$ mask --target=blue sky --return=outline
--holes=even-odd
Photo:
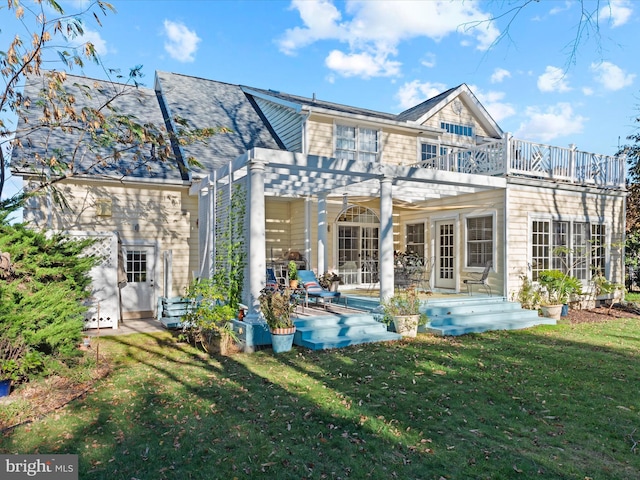
[[[579,149],[612,155],[635,127],[632,119],[639,113],[640,28],[640,3],[633,0],[599,0],[584,0],[584,8],[599,15],[599,31],[587,28],[582,34],[577,51],[572,54],[582,7],[578,0],[540,0],[491,22],[487,19],[527,1],[506,0],[493,2],[416,0],[412,1],[257,0],[249,1],[199,0],[112,0],[117,13],[104,17],[100,28],[90,17],[86,22],[86,37],[96,45],[106,67],[126,69],[141,64],[146,75],[144,83],[151,88],[155,69],[297,94],[395,114],[451,87],[467,83],[504,131],[512,132],[516,137],[562,146],[575,143]],[[103,78],[105,74],[93,66],[73,72]],[[88,2],[60,2],[67,12],[76,11]],[[0,37],[0,45],[6,45],[10,30],[5,27]]]

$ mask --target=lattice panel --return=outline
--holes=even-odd
[[[97,265],[101,266],[112,267],[112,251],[111,246],[113,242],[110,237],[104,237],[102,238],[98,238],[96,242],[85,250],[84,254],[94,256],[99,259]]]

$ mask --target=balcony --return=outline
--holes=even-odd
[[[580,151],[574,148],[558,147],[515,139],[507,138],[465,150],[458,150],[446,155],[435,157],[418,163],[417,166],[455,172],[496,176],[514,176],[526,178],[546,179],[574,184],[614,188],[623,188],[625,184],[625,168],[626,158],[622,156],[610,156]]]

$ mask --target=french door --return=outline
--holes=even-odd
[[[455,289],[456,285],[455,254],[456,245],[455,224],[451,219],[444,221],[439,221],[435,222],[436,236],[435,234],[436,246],[435,271],[435,288]]]

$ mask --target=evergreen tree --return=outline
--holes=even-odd
[[[92,240],[75,241],[59,234],[50,235],[30,230],[21,225],[8,225],[5,214],[0,215],[0,252],[10,253],[11,267],[3,271],[0,279],[0,337],[8,345],[25,344],[27,349],[24,353],[37,354],[42,361],[41,366],[53,367],[57,361],[65,361],[77,355],[84,325],[84,314],[88,309],[82,302],[88,297],[90,280],[88,273],[95,262],[94,258],[83,254],[84,249],[91,244]],[[3,357],[0,351],[0,362]]]

